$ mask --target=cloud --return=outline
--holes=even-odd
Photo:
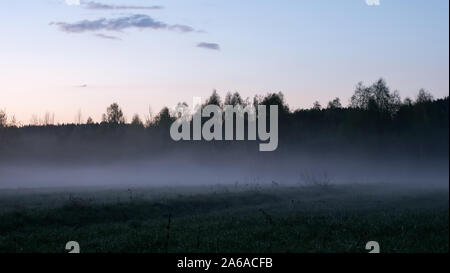
[[[380,4],[380,0],[365,0],[366,4],[369,6],[379,6]]]
[[[111,5],[90,1],[88,2],[82,2],[84,8],[94,10],[145,10],[151,10],[162,9],[165,7],[156,5],[150,6],[144,6],[124,5]]]
[[[170,29],[171,26],[163,22],[157,21],[150,17],[146,15],[137,14],[129,16],[110,19],[102,18],[95,20],[84,20],[73,23],[59,22],[53,22],[49,24],[58,26],[61,31],[69,33],[80,33],[94,31],[121,31],[129,28],[148,29]]]
[[[202,42],[198,44],[197,43],[197,47],[203,48],[205,49],[216,50],[220,50],[220,45],[216,43],[212,43]]]
[[[101,38],[111,40],[122,40],[122,39],[115,36],[107,35],[100,33],[96,34],[95,35],[95,36]]]
[[[174,31],[183,32],[181,33],[190,32],[194,31],[194,29],[192,27],[184,25],[176,24],[171,26],[170,25],[169,29]]]
[[[142,30],[145,29],[164,30],[182,33],[197,32],[194,28],[186,25],[178,24],[171,25],[164,22],[158,21],[147,15],[138,14],[114,18],[101,18],[94,20],[82,20],[74,23],[62,22],[51,22],[50,25],[56,26],[60,31],[68,33],[80,33],[93,32],[114,31],[119,32],[133,28]],[[101,33],[98,33],[94,35],[104,39],[115,40],[121,40],[121,38]],[[218,45],[210,44],[201,44],[200,47],[208,47],[211,49],[219,49]]]

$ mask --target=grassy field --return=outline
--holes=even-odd
[[[449,189],[405,189],[384,185],[348,185],[323,187],[317,186],[283,186],[234,185],[230,186],[214,186],[171,188],[144,188],[140,187],[107,189],[103,188],[82,189],[0,190],[0,252],[66,252],[65,245],[67,241],[78,241],[82,252],[171,252],[219,253],[230,252],[272,253],[337,252],[367,252],[364,245],[369,241],[378,241],[382,252],[449,252]]]

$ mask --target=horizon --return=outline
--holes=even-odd
[[[30,1],[22,0],[12,2],[2,10],[5,23],[0,28],[8,39],[2,44],[0,74],[3,85],[0,95],[0,108],[23,125],[30,124],[33,116],[42,117],[47,113],[54,114],[56,123],[73,123],[81,109],[84,123],[88,117],[99,123],[103,112],[113,102],[119,103],[129,121],[135,113],[144,119],[150,105],[155,115],[163,108],[185,101],[189,102],[194,95],[206,98],[216,89],[223,98],[227,92],[239,92],[244,98],[282,91],[291,109],[309,109],[316,100],[323,106],[336,97],[346,106],[357,84],[361,81],[368,85],[383,76],[392,91],[399,90],[402,97],[414,98],[421,87],[440,99],[449,95],[449,54],[448,1],[380,1],[379,5],[370,5],[364,0],[338,1],[283,1],[282,5],[269,1],[160,1],[139,0],[133,1],[82,1],[76,6],[77,1]],[[16,14],[22,14],[25,19],[17,20]]]
[[[83,113],[79,110],[74,116],[73,121],[61,122],[56,117],[54,112],[47,111],[42,115],[33,114],[28,123],[24,123],[17,119],[15,114],[6,112],[4,109],[0,109],[0,113],[6,116],[6,125],[14,127],[65,125],[73,125],[100,124],[104,122],[108,123],[105,116],[108,109],[114,105],[116,105],[120,111],[123,111],[123,124],[132,124],[135,117],[146,127],[154,123],[156,117],[167,108],[172,116],[179,109],[180,105],[184,105],[189,108],[195,107],[194,103],[199,103],[200,108],[204,108],[213,95],[217,95],[221,101],[220,108],[225,109],[225,106],[233,106],[225,103],[225,96],[221,95],[214,89],[209,97],[204,98],[198,97],[193,97],[193,105],[186,102],[180,102],[176,105],[168,106],[164,106],[160,109],[155,110],[149,106],[148,112],[143,115],[136,113],[127,115],[130,111],[126,112],[118,102],[113,102],[105,106],[100,118],[95,118],[91,115]],[[323,105],[317,100],[309,107],[292,108],[287,100],[284,100],[284,107],[291,113],[298,111],[318,110],[317,107],[321,110],[333,110],[334,106],[329,105],[337,102],[340,106],[337,108],[345,109],[356,108],[351,103],[350,97],[346,103],[339,97],[329,98],[328,103]],[[415,96],[411,97],[403,97],[401,93],[394,94],[399,90],[392,90],[386,85],[389,89],[389,95],[393,99],[397,94],[400,100],[399,105],[406,105],[410,103],[414,104],[417,103],[420,92],[423,91],[423,95],[428,96],[431,101],[448,100],[449,96],[441,97],[435,97],[434,94],[423,88],[419,90]],[[251,106],[253,99],[257,99],[258,103],[262,103],[261,99],[274,95],[280,95],[284,98],[283,92],[276,93],[256,94],[252,97],[243,98],[243,104],[237,104],[243,106]],[[240,97],[240,92],[230,92],[225,95],[233,96],[237,93]],[[366,88],[371,88],[374,83],[366,86],[362,82],[358,82],[363,84],[362,86]],[[188,116],[193,117],[192,112]],[[382,77],[378,80],[384,80]]]

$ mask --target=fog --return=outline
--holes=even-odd
[[[341,154],[337,155],[296,155],[261,153],[247,157],[242,154],[213,154],[209,157],[204,155],[197,157],[187,154],[173,154],[156,158],[141,159],[137,160],[133,158],[113,161],[88,161],[84,162],[79,160],[43,161],[16,160],[12,162],[1,162],[0,167],[0,189],[40,188],[55,187],[124,186],[122,187],[141,186],[216,185],[220,184],[261,185],[269,184],[286,185],[307,185],[313,183],[342,184],[350,184],[387,183],[408,186],[444,187],[448,188],[449,174],[448,167],[448,158],[428,158],[420,160],[411,159],[406,156],[390,156],[388,160],[384,158]]]
[[[85,186],[176,186],[229,184],[252,185],[366,184],[371,183],[392,184],[415,187],[448,187],[449,175],[449,161],[448,98],[428,102],[402,105],[395,115],[376,109],[343,108],[320,110],[305,110],[289,112],[285,105],[279,119],[278,148],[272,152],[259,152],[260,141],[174,141],[170,136],[170,126],[172,122],[168,114],[162,111],[152,124],[146,127],[127,124],[110,123],[75,125],[8,127],[0,128],[0,188],[4,189]],[[269,95],[269,99],[278,98],[278,104],[284,105],[282,95]]]

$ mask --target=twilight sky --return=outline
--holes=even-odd
[[[414,96],[421,87],[428,89],[437,97],[449,96],[449,2],[445,0],[380,0],[378,5],[367,5],[377,0],[119,0],[82,1],[78,6],[76,0],[2,0],[0,31],[2,35],[0,46],[0,108],[26,125],[32,115],[43,116],[45,112],[54,113],[58,122],[73,122],[80,108],[85,119],[89,116],[98,121],[108,105],[118,101],[129,120],[134,113],[146,115],[149,104],[156,113],[165,105],[171,106],[180,101],[191,103],[193,96],[207,97],[215,88],[223,97],[227,91],[239,91],[244,97],[278,91],[283,91],[291,108],[310,107],[316,99],[324,105],[337,95],[346,104],[358,81],[370,83],[382,76],[392,89],[398,89],[403,97]]]

